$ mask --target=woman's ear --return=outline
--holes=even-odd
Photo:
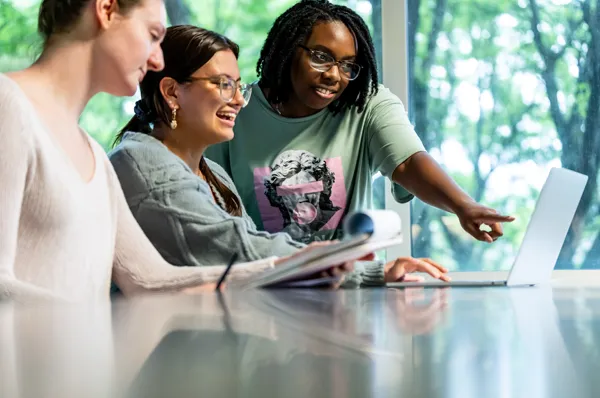
[[[115,14],[119,12],[119,6],[117,0],[97,0],[91,3],[94,5],[94,10],[99,24],[102,28],[107,29],[111,25],[115,18]]]
[[[171,77],[164,77],[159,84],[159,88],[162,95],[165,100],[169,106],[171,110],[180,108],[179,107],[178,101],[179,83]]]

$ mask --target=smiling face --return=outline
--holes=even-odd
[[[244,99],[240,91],[236,89],[232,101],[226,102],[221,95],[221,85],[225,92],[236,88],[228,86],[227,79],[231,79],[239,84],[240,74],[237,60],[233,52],[229,49],[218,52],[205,64],[191,75],[190,82],[179,85],[177,100],[179,108],[177,112],[178,130],[185,131],[186,134],[194,136],[205,145],[211,145],[233,139],[233,129],[236,117],[244,104]]]
[[[162,0],[143,0],[139,5],[135,6],[124,14],[114,13],[114,18],[102,32],[94,48],[94,54],[93,65],[101,65],[96,74],[98,80],[103,85],[102,90],[116,96],[131,96],[135,93],[139,84],[148,70],[157,71],[161,70],[164,66],[163,54],[160,45],[165,33],[166,17],[165,7]]]
[[[338,61],[356,61],[356,46],[354,38],[350,30],[340,21],[319,23],[314,26],[311,34],[304,45],[307,49],[299,47],[296,52],[291,69],[291,80],[293,92],[289,100],[284,106],[284,110],[291,115],[297,116],[308,116],[328,107],[333,102],[340,97],[350,82],[344,75],[340,73],[339,66],[335,65],[329,71],[321,72],[314,69],[310,64],[311,54],[309,50],[317,50],[329,55]]]

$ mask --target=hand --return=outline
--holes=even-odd
[[[512,222],[515,218],[511,216],[500,215],[496,210],[483,206],[475,202],[472,202],[455,212],[461,223],[462,228],[476,239],[485,242],[492,243],[504,234],[501,223],[506,222]],[[480,229],[481,225],[485,225],[489,227],[491,231],[485,231]]]
[[[448,282],[452,279],[446,274],[449,271],[444,267],[430,259],[425,258],[401,257],[393,261],[387,263],[384,267],[385,282],[395,282],[401,280],[405,282],[419,282],[424,280],[423,277],[407,275],[412,272],[425,272],[437,279]]]

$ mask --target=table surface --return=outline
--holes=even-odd
[[[540,397],[600,397],[600,289],[595,287],[515,288],[491,287],[485,288],[425,289],[291,290],[209,293],[193,297],[159,296],[84,306],[19,306],[7,303],[0,306],[0,397],[215,397],[462,397]]]

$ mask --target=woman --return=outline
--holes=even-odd
[[[69,300],[108,299],[111,277],[125,294],[162,290],[184,290],[188,293],[212,287],[223,271],[223,267],[186,268],[170,266],[156,251],[132,216],[110,163],[99,145],[79,128],[78,119],[88,100],[100,91],[116,95],[133,95],[145,73],[163,69],[163,58],[160,43],[165,33],[166,13],[162,0],[75,0],[67,2],[43,0],[39,11],[39,29],[45,40],[41,57],[27,69],[0,76],[0,133],[3,144],[0,150],[0,295],[16,299],[49,298]],[[276,262],[273,257],[234,267],[233,274],[239,277],[273,267]]]
[[[371,206],[371,177],[378,171],[395,182],[394,193],[398,201],[407,202],[415,195],[427,203],[456,214],[465,230],[478,240],[492,242],[503,234],[500,222],[510,222],[514,218],[497,214],[495,210],[479,205],[460,189],[425,150],[409,121],[401,101],[378,82],[374,47],[367,27],[358,14],[346,7],[332,4],[324,0],[303,0],[290,8],[276,20],[265,41],[257,67],[259,82],[253,85],[253,98],[236,119],[235,139],[207,150],[207,156],[217,162],[231,175],[249,214],[260,229],[274,232],[285,230],[296,240],[309,241],[334,239],[340,236],[342,217],[350,211]],[[489,232],[479,228],[483,223],[490,226]],[[311,200],[310,195],[319,195],[318,202]]]
[[[297,252],[304,244],[291,240],[287,234],[273,234],[258,231],[246,212],[237,194],[235,187],[223,169],[203,156],[205,150],[211,145],[232,139],[237,115],[251,97],[250,88],[240,82],[240,74],[237,61],[239,47],[227,38],[213,32],[192,26],[175,26],[168,29],[162,46],[166,67],[158,72],[148,72],[141,84],[141,98],[135,106],[135,115],[117,137],[119,144],[109,155],[122,186],[129,205],[139,224],[158,250],[169,262],[189,265],[220,264],[236,252],[242,261],[253,261],[274,255],[287,256]],[[430,260],[400,259],[384,265],[377,262],[363,263],[364,267],[349,278],[348,285],[366,284],[373,285],[397,279],[414,270],[426,271],[447,281],[446,270]],[[307,159],[317,173],[318,165]]]

